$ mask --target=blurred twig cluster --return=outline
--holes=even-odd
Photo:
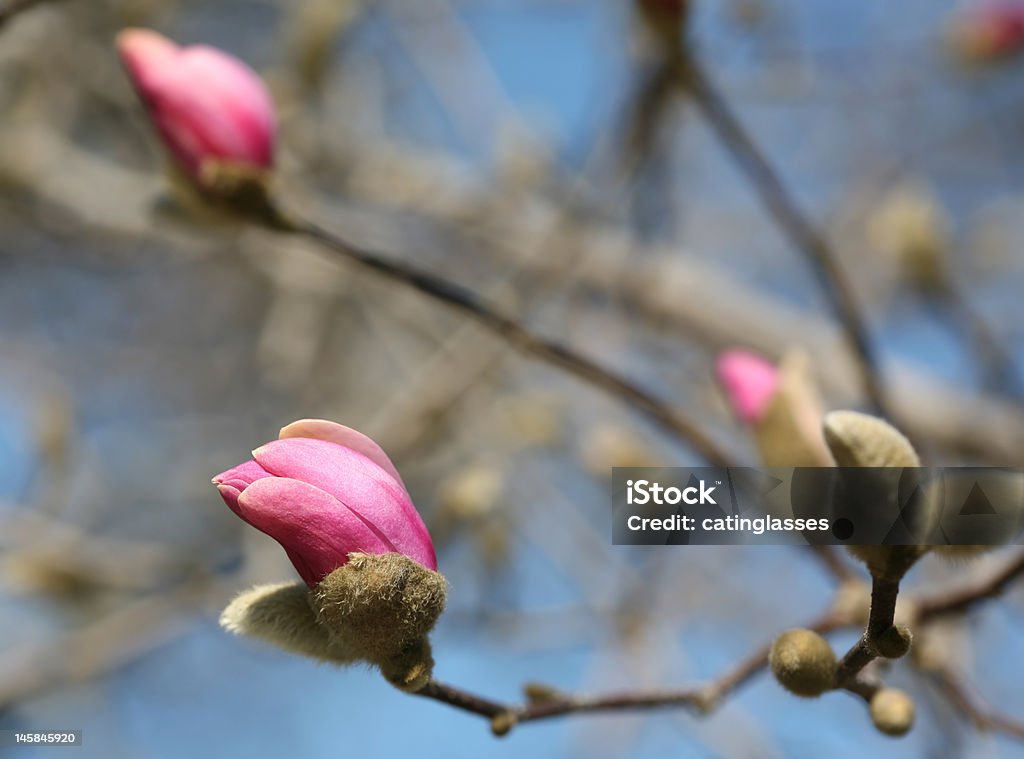
[[[646,39],[665,14],[632,16],[620,45],[648,44],[648,70],[635,72],[641,95],[625,101],[574,170],[517,111],[481,43],[452,1],[258,3],[281,31],[277,36],[246,27],[232,43],[263,70],[280,106],[285,150],[275,191],[285,207],[301,210],[301,222],[253,226],[169,196],[148,134],[111,50],[112,35],[125,24],[170,25],[190,11],[171,2],[44,3],[14,0],[0,6],[0,109],[0,189],[11,211],[0,210],[0,223],[18,228],[3,254],[9,267],[45,265],[108,275],[139,294],[116,303],[125,311],[99,326],[112,332],[64,355],[64,337],[37,324],[0,331],[0,348],[34,388],[40,375],[61,377],[61,400],[42,394],[35,476],[0,514],[4,581],[72,610],[49,639],[16,642],[3,653],[1,705],[11,705],[70,679],[100,675],[184,630],[195,612],[217,606],[229,588],[275,564],[264,543],[243,544],[234,527],[206,515],[201,487],[221,459],[293,418],[311,413],[360,426],[401,462],[442,546],[474,548],[461,567],[480,597],[451,616],[522,640],[594,635],[588,620],[607,622],[612,640],[643,674],[652,664],[638,650],[694,607],[728,616],[728,605],[698,592],[679,600],[649,581],[679,569],[679,557],[645,559],[641,568],[606,544],[603,476],[611,466],[674,460],[749,461],[757,454],[747,430],[733,423],[711,377],[711,358],[737,343],[776,359],[800,347],[828,407],[871,406],[898,424],[930,462],[1020,466],[1024,426],[1008,337],[973,307],[949,269],[953,234],[928,193],[885,195],[892,178],[873,184],[833,228],[800,208],[784,178],[790,168],[763,146],[686,18]],[[706,240],[681,245],[628,219],[608,184],[652,181],[674,160],[664,135],[690,129],[693,105],[744,172],[780,238],[800,251],[817,296],[833,309],[809,308],[744,276]],[[873,619],[866,574],[825,550],[789,558],[799,568],[822,565],[833,581],[831,607],[804,626],[821,634],[866,626],[880,635],[902,617],[919,625],[914,662],[973,726],[1022,738],[1020,722],[984,707],[938,630],[1007,590],[1024,569],[1019,555],[983,558],[933,592],[890,593],[882,620]],[[500,733],[520,723],[579,712],[676,705],[707,713],[767,665],[771,646],[757,643],[747,657],[701,687],[576,696],[549,685],[529,685],[526,704],[498,703],[435,681],[421,694],[485,716]],[[102,404],[106,377],[121,372],[153,381],[158,404],[130,434],[155,441],[138,478],[156,474],[169,456],[183,485],[168,490],[159,503],[189,502],[172,541],[147,530],[142,517],[122,535],[106,528],[150,491],[120,470],[95,466],[95,458],[116,450],[128,470],[146,452],[122,453],[138,443],[104,441],[88,403]],[[879,349],[881,292],[916,291],[947,306],[992,382],[948,382]],[[569,577],[580,598],[577,605],[541,612],[517,607],[516,556],[538,551]],[[443,135],[417,141],[393,136],[388,119],[399,119],[410,77],[429,95],[425,109],[442,113]],[[871,699],[857,675],[873,661],[870,634],[840,665],[840,686]],[[223,571],[224,556],[193,560],[218,540],[232,546],[242,570]],[[715,240],[732,247],[741,225],[728,207]],[[756,639],[770,639],[791,609],[778,607]],[[389,55],[369,55],[358,46],[383,37]],[[324,244],[362,268],[324,257]],[[513,360],[511,347],[550,365]],[[440,299],[476,321],[437,308]],[[631,406],[647,413],[660,427],[633,416]],[[158,248],[148,267],[136,260]],[[175,449],[197,448],[178,462]]]

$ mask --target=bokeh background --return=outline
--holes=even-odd
[[[112,39],[123,26],[148,25],[179,41],[214,44],[248,61],[270,81],[282,120],[279,184],[288,200],[329,227],[479,290],[535,328],[626,374],[699,420],[740,461],[757,461],[748,433],[733,418],[712,378],[715,353],[738,344],[776,358],[793,346],[809,355],[829,408],[863,407],[855,372],[815,279],[696,109],[674,97],[641,143],[634,139],[640,93],[655,59],[629,3],[619,0],[218,0],[65,0],[32,8],[0,31],[0,729],[83,729],[82,757],[477,756],[785,757],[1024,756],[1021,742],[976,732],[927,679],[900,663],[888,677],[918,700],[918,726],[899,742],[877,734],[859,701],[843,693],[799,701],[762,674],[707,718],[676,711],[574,717],[523,726],[499,741],[479,718],[397,692],[371,671],[320,666],[219,630],[216,614],[237,589],[295,576],[281,548],[233,517],[208,481],[300,416],[332,418],[370,433],[391,453],[435,537],[451,600],[434,638],[438,677],[490,696],[516,701],[527,680],[582,692],[700,682],[719,673],[775,634],[828,608],[836,583],[812,555],[789,548],[628,548],[609,545],[609,474],[612,464],[693,464],[697,457],[615,401],[528,359],[424,297],[320,255],[308,245],[184,208],[169,196],[160,151],[117,61]],[[932,463],[1020,464],[1024,262],[1019,241],[1024,223],[1024,62],[964,65],[947,42],[964,4],[927,1],[722,0],[693,3],[692,47],[807,214],[829,237],[867,315],[887,384]],[[1011,716],[1024,714],[1020,588],[945,630],[949,654],[986,702]],[[928,559],[911,582],[939,589],[999,562],[999,554],[952,567]],[[929,284],[936,264],[949,273],[950,289]],[[47,749],[23,748],[4,755],[37,758]],[[832,637],[840,650],[857,637],[853,631]]]

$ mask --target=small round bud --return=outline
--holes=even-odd
[[[912,727],[915,716],[915,707],[911,698],[901,690],[889,688],[881,688],[872,698],[870,702],[870,713],[872,721],[877,729],[883,733],[894,736],[901,736],[907,733]]]
[[[832,688],[836,666],[836,657],[829,643],[819,634],[807,629],[793,629],[782,634],[774,642],[771,649],[769,660],[773,674],[781,685],[795,695],[806,697],[815,697]]]
[[[878,652],[882,657],[890,659],[898,659],[905,655],[910,649],[912,641],[912,633],[908,627],[898,624],[889,628],[876,638],[874,642]]]
[[[414,693],[422,689],[431,679],[434,661],[432,655],[431,647],[428,639],[424,638],[406,645],[400,652],[377,662],[383,676],[395,687],[406,692]]]
[[[563,694],[558,690],[551,686],[544,683],[534,682],[528,682],[523,687],[523,691],[526,698],[530,703],[535,703],[556,701],[562,698]]]
[[[495,736],[500,737],[507,735],[518,722],[518,718],[512,711],[507,711],[497,714],[491,721],[491,728],[492,732]]]

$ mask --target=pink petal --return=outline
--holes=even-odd
[[[238,500],[239,516],[280,543],[304,580],[312,587],[336,568],[345,564],[350,552],[388,553],[396,550],[334,497],[315,486],[293,479],[269,477],[257,481],[244,490]]]
[[[327,441],[350,448],[365,456],[389,473],[397,481],[405,486],[397,469],[382,448],[369,437],[354,429],[331,421],[318,419],[301,419],[280,429],[279,439],[296,438],[307,438]]]
[[[238,500],[241,493],[250,485],[257,480],[273,476],[252,459],[215,476],[211,481],[216,485],[221,496],[232,511],[239,515]]]
[[[726,391],[734,411],[741,420],[749,424],[756,424],[761,418],[777,389],[779,380],[777,368],[764,358],[752,352],[740,349],[732,349],[721,354],[716,362],[716,372]]]
[[[279,477],[293,478],[313,485],[329,493],[343,503],[394,545],[397,550],[431,569],[436,569],[436,559],[431,538],[404,486],[385,470],[361,453],[335,443],[307,438],[289,438],[270,442],[253,452],[254,458],[268,471]]]

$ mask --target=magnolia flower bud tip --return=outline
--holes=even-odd
[[[126,71],[144,105],[152,123],[183,177],[206,193],[262,189],[263,172],[272,167],[276,132],[276,118],[271,97],[260,77],[246,64],[226,52],[205,45],[181,46],[151,29],[127,28],[116,35],[116,46]],[[207,168],[212,161],[216,165],[215,182]]]

